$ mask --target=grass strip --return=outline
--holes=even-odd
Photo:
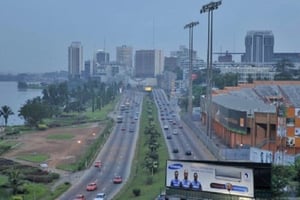
[[[162,132],[160,124],[158,118],[157,109],[151,97],[147,95],[143,100],[143,104],[140,123],[139,137],[132,166],[131,173],[130,177],[127,183],[120,192],[116,195],[115,200],[124,200],[131,199],[138,200],[153,199],[164,190],[165,186],[165,178],[166,160],[169,158],[166,144]],[[152,110],[152,116],[154,121],[155,127],[161,136],[158,140],[160,146],[158,150],[159,158],[159,168],[157,172],[152,176],[148,170],[144,168],[144,160],[148,148],[145,144],[147,137],[144,133],[146,128],[149,124],[148,120],[149,116],[147,110]],[[135,196],[132,192],[136,189],[140,189],[140,196]]]

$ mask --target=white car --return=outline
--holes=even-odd
[[[168,130],[169,129],[168,125],[164,125],[163,129],[164,127],[164,130]]]
[[[98,193],[94,199],[95,200],[105,200],[106,196],[105,193]]]
[[[178,133],[177,129],[174,129],[173,132],[174,135],[177,135]]]

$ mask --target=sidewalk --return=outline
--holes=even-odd
[[[212,139],[210,138],[209,137],[206,132],[206,127],[202,126],[200,120],[199,121],[195,121],[187,114],[185,114],[181,116],[182,121],[190,128],[190,131],[194,132],[194,133],[199,139],[205,148],[204,149],[210,153],[211,154],[212,154],[215,160],[221,160],[225,159],[221,157],[219,153],[221,148],[228,148],[223,142],[220,138],[218,138],[213,132],[212,135]]]
[[[85,171],[85,170],[80,171],[76,172],[69,172],[61,170],[58,170],[56,168],[53,172],[60,174],[60,178],[51,186],[51,190],[54,191],[56,187],[60,185],[65,183],[69,183],[73,185],[77,183],[83,175]]]

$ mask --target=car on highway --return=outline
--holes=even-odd
[[[187,150],[185,153],[185,155],[189,156],[193,154],[192,153],[191,150]]]
[[[163,128],[164,130],[168,130],[169,128],[169,126],[168,125],[164,125]]]
[[[178,130],[177,129],[173,129],[173,135],[177,135],[178,134]]]
[[[113,183],[118,184],[122,183],[122,177],[118,175],[115,175],[113,179]]]
[[[84,195],[82,194],[77,194],[74,200],[86,200]]]
[[[174,153],[178,153],[179,152],[178,148],[174,148],[172,152]]]
[[[129,132],[132,133],[135,131],[135,127],[131,126],[129,129]]]
[[[97,185],[96,182],[92,182],[88,184],[86,188],[87,191],[93,191],[97,189]]]
[[[98,193],[94,199],[95,200],[105,200],[106,196],[105,193]]]
[[[171,135],[167,135],[167,139],[172,139],[172,136]]]
[[[95,161],[94,166],[94,167],[99,168],[103,167],[102,166],[102,162],[100,161]]]

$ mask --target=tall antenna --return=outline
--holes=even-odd
[[[106,46],[106,38],[104,37],[103,51],[104,55],[104,63],[108,62],[107,61],[106,58],[106,54],[105,50]]]
[[[155,49],[155,19],[153,16],[153,37],[152,35],[153,39],[153,49]]]
[[[106,38],[104,37],[103,49],[105,53],[106,42]]]

